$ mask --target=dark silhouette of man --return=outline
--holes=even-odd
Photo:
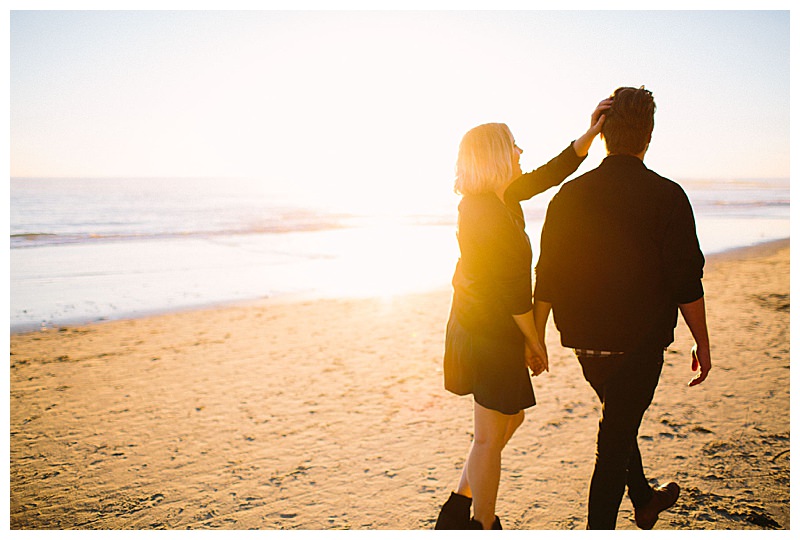
[[[654,124],[655,103],[651,91],[641,88],[622,87],[616,90],[602,130],[608,154],[599,167],[563,185],[549,205],[542,232],[540,256],[536,268],[534,311],[538,334],[543,343],[546,322],[552,308],[563,346],[575,349],[585,377],[599,397],[603,407],[597,435],[596,459],[589,490],[588,529],[615,529],[618,510],[627,484],[638,528],[652,529],[660,512],[674,505],[679,496],[680,487],[673,482],[654,489],[645,477],[637,441],[638,431],[643,415],[651,403],[662,367],[664,350],[673,340],[679,310],[696,341],[692,353],[692,371],[700,370],[688,385],[698,385],[709,375],[711,361],[702,282],[704,258],[698,243],[692,208],[682,187],[648,169],[642,160],[649,147]]]

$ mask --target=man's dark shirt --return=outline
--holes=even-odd
[[[697,239],[694,218],[688,198],[680,186],[650,170],[635,156],[613,155],[607,157],[599,167],[565,184],[550,203],[542,232],[540,256],[536,268],[535,300],[552,303],[555,321],[565,347],[627,352],[643,347],[666,346],[673,341],[678,304],[689,303],[703,297],[702,279],[704,259]]]

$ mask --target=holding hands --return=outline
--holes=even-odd
[[[525,357],[526,363],[531,372],[534,377],[539,375],[545,371],[549,371],[549,364],[547,352],[543,345],[538,342],[530,343],[526,340],[525,351]]]
[[[542,339],[536,329],[535,323],[532,310],[522,315],[513,315],[514,319],[524,336],[525,340],[525,362],[527,366],[531,371],[533,376],[537,376],[545,371],[549,371],[547,352]]]

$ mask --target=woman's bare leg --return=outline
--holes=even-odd
[[[517,415],[506,415],[474,403],[474,414],[475,432],[473,444],[466,465],[468,482],[473,495],[474,518],[482,523],[484,529],[490,529],[494,523],[496,500],[500,477],[501,467],[501,453],[506,440],[506,436],[511,428],[512,420]]]
[[[505,434],[503,442],[503,448],[505,447],[515,432],[517,428],[521,425],[524,420],[525,414],[523,409],[516,414],[511,416],[509,420],[508,427]],[[469,460],[469,456],[471,453],[471,448],[462,470],[458,486],[455,492],[466,497],[472,497],[472,492],[467,475],[467,467]]]
[[[465,463],[462,469],[460,479],[457,488],[455,492],[466,497],[472,498],[472,492],[467,476],[467,467],[469,460],[469,456],[471,453],[472,448],[470,445],[470,450],[465,461]]]
[[[503,449],[512,437],[515,432],[520,426],[523,422],[525,417],[525,413],[523,409],[514,415],[511,415],[506,433],[503,444]]]

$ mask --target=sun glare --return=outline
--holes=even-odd
[[[325,293],[337,296],[366,297],[388,297],[400,294],[446,287],[457,259],[457,247],[453,228],[440,226],[436,227],[413,227],[397,222],[392,218],[374,220],[367,226],[353,228],[337,236],[340,243],[336,248],[341,257],[319,284]]]

